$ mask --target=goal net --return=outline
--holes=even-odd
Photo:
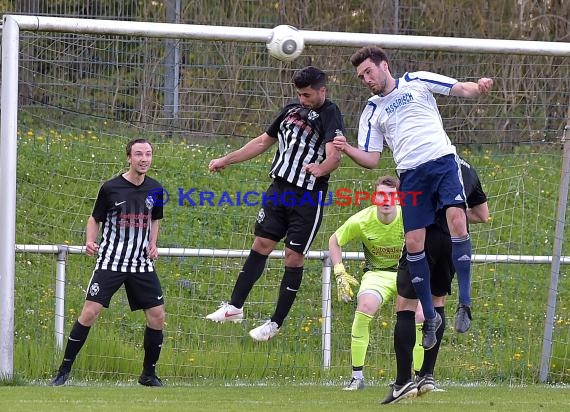
[[[209,161],[245,144],[263,132],[279,108],[296,95],[290,81],[295,70],[307,65],[320,67],[329,74],[329,97],[341,107],[350,140],[356,145],[357,122],[367,95],[347,60],[356,47],[345,43],[321,45],[308,41],[302,56],[290,64],[271,59],[261,41],[211,40],[203,36],[143,36],[158,26],[139,22],[140,28],[129,35],[100,34],[79,28],[20,32],[18,71],[17,178],[16,259],[14,331],[14,371],[29,381],[50,379],[61,359],[55,327],[57,253],[41,253],[41,245],[83,246],[85,226],[100,184],[126,169],[124,146],[134,137],[148,137],[155,146],[154,163],[149,175],[161,181],[170,195],[159,237],[162,254],[156,265],[165,293],[167,324],[158,374],[169,382],[178,383],[217,379],[235,382],[338,380],[350,376],[350,329],[356,305],[337,302],[333,284],[330,365],[323,369],[322,259],[308,259],[303,284],[291,312],[278,336],[265,344],[253,342],[247,332],[272,315],[283,270],[283,259],[273,256],[245,304],[246,319],[240,324],[215,324],[203,319],[223,301],[228,300],[238,273],[251,246],[257,209],[238,200],[247,191],[262,193],[270,183],[268,172],[273,152],[212,175],[206,170]],[[548,307],[555,306],[548,380],[568,383],[570,371],[568,298],[570,292],[566,267],[562,265],[554,301],[549,300],[553,247],[563,155],[561,139],[567,119],[570,67],[569,56],[483,53],[388,47],[393,74],[425,69],[467,81],[490,76],[496,81],[491,94],[477,101],[437,96],[446,130],[460,153],[477,168],[489,200],[491,222],[471,227],[474,251],[478,258],[473,267],[473,327],[462,336],[447,326],[437,366],[437,379],[530,383],[538,379]],[[144,318],[140,312],[130,313],[124,292],[120,290],[90,332],[89,339],[74,364],[73,380],[129,381],[137,377],[142,365]],[[369,380],[388,381],[396,375],[393,347],[394,303],[386,301],[371,324],[371,337],[364,371]],[[81,310],[95,259],[69,252],[65,262],[64,338]],[[370,191],[379,174],[394,174],[394,165],[388,152],[377,170],[360,169],[347,158],[333,174],[329,190]],[[371,203],[340,206],[334,203],[325,209],[324,221],[311,250],[327,251],[329,236],[351,215]],[[456,284],[445,308],[449,326],[452,322],[456,298]],[[348,271],[359,278],[363,274],[360,260],[347,261]],[[200,257],[170,253],[182,249],[207,251]],[[212,251],[243,251],[243,258],[208,253]],[[353,243],[343,249],[347,252],[360,252],[361,245]],[[213,32],[225,34],[228,28],[218,27]],[[565,244],[561,255],[569,255]]]

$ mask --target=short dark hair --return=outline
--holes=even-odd
[[[355,52],[350,58],[351,64],[355,67],[357,67],[368,58],[377,65],[378,65],[383,61],[389,62],[387,55],[384,50],[377,46],[366,46],[368,47],[363,47]]]
[[[151,142],[144,138],[136,138],[138,139],[134,139],[128,142],[126,148],[126,155],[129,156],[131,155],[132,146],[135,144],[141,143],[142,144],[148,144],[152,147],[150,148],[153,149]]]
[[[375,186],[375,188],[379,186],[379,185],[383,185],[388,187],[399,189],[400,182],[398,178],[391,176],[387,175],[383,175],[385,176],[380,176],[377,180]]]
[[[296,72],[293,77],[293,82],[296,88],[299,89],[304,88],[309,86],[315,90],[326,86],[327,81],[327,77],[326,73],[319,69],[312,66],[308,66]]]

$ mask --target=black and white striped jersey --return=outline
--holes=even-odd
[[[301,188],[309,190],[324,190],[327,186],[329,175],[317,178],[304,172],[303,167],[312,163],[322,163],[326,156],[325,145],[333,140],[336,135],[344,135],[344,124],[340,110],[336,104],[327,99],[320,108],[314,110],[302,107],[298,102],[285,106],[267,130],[268,135],[278,139],[278,148],[273,160],[270,174],[272,178],[280,178]]]
[[[96,269],[108,270],[122,272],[150,272],[155,270],[152,260],[147,256],[146,248],[148,244],[152,222],[163,218],[163,205],[155,201],[157,192],[162,193],[162,186],[158,181],[146,176],[142,184],[137,186],[130,182],[120,175],[102,184],[97,197],[92,215],[97,222],[102,222],[102,236],[100,241]]]

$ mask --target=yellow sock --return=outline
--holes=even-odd
[[[359,311],[355,311],[354,322],[353,320],[351,335],[352,335],[351,342],[351,346],[352,366],[360,367],[364,365],[365,358],[370,336],[369,331],[369,324],[373,317]]]
[[[423,323],[418,323],[420,324],[416,324],[416,341],[415,345],[413,349],[413,365],[414,371],[419,372],[422,366],[424,358],[424,349],[422,345],[421,346],[422,340],[422,329]]]

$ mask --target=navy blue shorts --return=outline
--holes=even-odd
[[[438,210],[451,206],[465,206],[466,198],[462,181],[460,164],[456,155],[450,154],[423,164],[414,169],[408,170],[400,174],[400,191],[407,195],[401,203],[404,231],[406,232],[427,227],[435,221],[435,215]],[[411,196],[412,192],[416,194]]]

